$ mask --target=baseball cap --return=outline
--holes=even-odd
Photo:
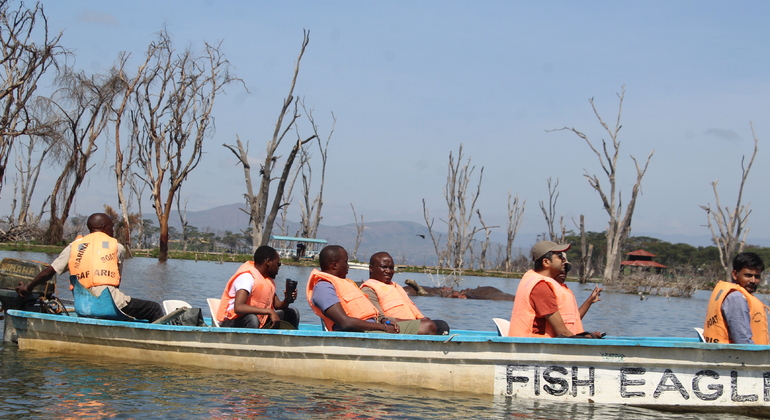
[[[571,244],[558,244],[554,242],[550,241],[540,241],[534,245],[531,251],[532,260],[536,261],[547,253],[550,252],[564,252],[571,248]]]

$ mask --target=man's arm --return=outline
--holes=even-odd
[[[35,287],[53,278],[56,274],[56,270],[51,266],[49,266],[44,269],[31,281],[26,285],[21,281],[16,288],[17,293],[22,297],[28,296]]]
[[[295,302],[298,296],[298,293],[295,289],[290,297],[285,290],[284,293],[284,300],[280,300],[277,295],[278,294],[274,295],[274,300],[273,304],[275,309],[287,309],[291,303]]]
[[[397,326],[396,324],[386,324],[375,322],[371,322],[348,316],[344,311],[340,303],[336,303],[324,311],[324,314],[342,329],[349,331],[381,331],[389,333],[398,333]]]
[[[260,315],[268,315],[270,319],[274,323],[279,323],[281,319],[274,309],[268,308],[259,308],[248,304],[247,302],[249,295],[249,291],[242,289],[240,289],[236,292],[233,309],[236,314],[241,315],[253,314]]]
[[[738,292],[733,292],[728,294],[722,304],[722,313],[727,325],[729,338],[732,343],[743,344],[754,344],[753,338],[753,334],[751,330],[751,321],[749,311],[748,303],[742,293]]]
[[[597,302],[601,300],[599,296],[603,288],[596,286],[595,287],[592,292],[586,300],[580,307],[579,310],[581,320],[586,314],[592,305],[592,304]]]
[[[365,294],[381,316],[378,317],[378,321],[384,317],[384,311],[381,306],[377,295],[375,291],[367,286],[361,287],[361,291]]]
[[[556,312],[549,315],[544,316],[551,325],[558,336],[570,337],[574,335],[566,326],[561,315],[559,311]]]

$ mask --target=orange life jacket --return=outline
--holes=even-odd
[[[306,288],[306,294],[309,305],[315,314],[322,318],[327,330],[332,331],[334,323],[330,318],[326,317],[321,309],[314,305],[312,300],[314,287],[320,281],[326,281],[330,283],[334,286],[336,294],[345,313],[350,317],[365,320],[378,317],[378,311],[365,295],[351,279],[343,279],[317,269],[313,269],[308,280]]]
[[[102,232],[93,232],[83,237],[79,237],[71,243],[70,256],[68,263],[68,269],[71,275],[76,275],[80,283],[86,288],[105,285],[118,287],[120,283],[120,276],[118,256],[118,240]]]
[[[724,281],[720,281],[715,287],[712,293],[708,304],[706,318],[703,335],[707,342],[718,343],[733,343],[729,339],[729,331],[721,310],[723,302],[729,293],[737,291],[743,294],[748,303],[751,324],[752,338],[755,344],[769,344],[768,333],[768,323],[766,309],[765,305],[758,299],[739,285],[734,283]]]
[[[228,319],[235,319],[244,315],[234,313],[234,307],[230,310],[230,303],[234,302],[235,296],[229,296],[229,292],[235,279],[241,274],[248,273],[254,278],[254,283],[246,303],[250,306],[261,308],[274,308],[275,284],[273,279],[265,278],[256,268],[253,261],[248,261],[241,265],[232,277],[228,281],[226,285],[220,301],[221,303],[216,315],[218,322],[222,322]],[[269,315],[257,315],[261,328],[265,325]]]
[[[522,278],[517,289],[510,322],[509,337],[556,337],[556,333],[550,323],[546,322],[546,334],[534,334],[532,327],[536,317],[536,313],[531,301],[531,291],[540,281],[544,281],[551,287],[556,297],[559,312],[567,329],[575,335],[584,331],[577,303],[573,293],[567,286],[556,281],[551,278],[539,274],[530,269]]]
[[[399,319],[414,320],[424,318],[424,317],[408,296],[402,287],[396,283],[387,284],[374,279],[370,279],[362,284],[361,288],[368,287],[375,291],[385,316]]]

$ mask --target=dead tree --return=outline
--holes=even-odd
[[[212,112],[217,94],[228,84],[239,79],[230,73],[230,64],[225,57],[220,44],[214,45],[206,43],[203,52],[199,55],[188,48],[181,52],[175,50],[168,32],[164,28],[147,49],[148,63],[134,97],[135,112],[132,117],[132,141],[137,142],[137,160],[141,179],[148,184],[160,231],[158,260],[162,262],[168,259],[169,219],[175,197],[184,182],[200,162],[203,152],[203,140],[212,133],[213,125]]]
[[[441,267],[445,266],[447,259],[447,250],[441,246],[441,234],[435,233],[433,227],[435,220],[431,218],[430,213],[426,206],[425,199],[422,199],[424,217],[428,231],[429,235],[431,238],[434,249],[437,256],[437,266]]]
[[[59,147],[54,152],[58,161],[62,163],[62,171],[55,183],[51,196],[49,210],[50,222],[42,240],[47,244],[57,244],[63,240],[64,228],[76,195],[88,172],[94,165],[89,161],[98,148],[97,142],[109,122],[112,103],[120,89],[120,82],[111,70],[110,74],[89,76],[82,72],[77,73],[68,68],[58,79],[58,83],[62,86],[55,95],[52,103],[59,111],[63,126],[62,136],[64,141],[58,143]]]
[[[479,270],[486,270],[487,264],[487,253],[490,243],[490,236],[492,229],[499,228],[499,226],[487,226],[482,217],[480,210],[477,209],[476,212],[478,216],[479,221],[485,234],[485,240],[481,244],[481,248],[479,258]]]
[[[525,209],[526,200],[522,201],[520,206],[518,194],[513,198],[510,192],[508,194],[508,203],[507,208],[508,212],[507,223],[507,236],[505,253],[504,266],[505,270],[509,272],[512,271],[514,258],[512,254],[514,240],[522,222]]]
[[[636,168],[637,175],[631,194],[631,198],[623,214],[621,194],[617,186],[617,167],[620,145],[618,135],[622,126],[620,122],[625,91],[624,85],[620,92],[617,119],[614,127],[610,128],[603,120],[595,106],[593,97],[589,101],[597,119],[612,140],[612,150],[608,149],[607,141],[602,140],[602,147],[601,151],[596,148],[587,135],[571,127],[564,127],[560,129],[548,131],[571,131],[584,140],[597,157],[609,184],[609,194],[607,194],[597,175],[585,172],[585,176],[592,188],[596,190],[609,217],[606,237],[607,241],[606,259],[603,277],[605,282],[611,282],[616,278],[619,272],[623,247],[631,231],[631,223],[637,198],[641,188],[641,181],[647,169],[654,150],[649,155],[644,165],[640,166],[635,157],[631,156]]]
[[[14,179],[14,191],[10,219],[11,225],[38,225],[46,207],[51,197],[46,197],[37,216],[31,210],[31,201],[35,191],[42,166],[56,140],[43,137],[30,135],[25,143],[23,140],[16,142],[16,175]],[[18,217],[15,213],[18,204]],[[17,191],[20,187],[19,195],[17,200]]]
[[[732,265],[733,258],[742,251],[746,244],[745,239],[750,229],[746,227],[747,221],[751,211],[749,207],[750,203],[742,204],[742,197],[745,184],[758,150],[758,142],[752,123],[751,128],[754,144],[753,152],[747,166],[745,162],[745,156],[742,157],[741,164],[742,174],[735,207],[722,207],[717,188],[718,180],[711,183],[715,198],[715,208],[711,209],[711,204],[699,206],[706,212],[708,224],[714,243],[719,251],[720,261],[725,273],[725,281],[731,281]]]
[[[295,63],[294,73],[288,94],[284,100],[275,127],[271,140],[267,144],[264,162],[259,169],[259,181],[258,192],[254,192],[252,184],[251,166],[248,155],[248,145],[244,146],[239,137],[236,137],[236,146],[223,144],[227,148],[239,159],[239,163],[243,166],[246,185],[246,197],[250,219],[252,239],[252,245],[254,249],[268,243],[269,239],[277,213],[286,204],[282,201],[285,186],[295,160],[304,145],[314,139],[315,135],[305,139],[298,137],[287,157],[283,164],[283,170],[277,184],[276,190],[270,204],[270,190],[273,180],[273,170],[277,168],[277,151],[284,138],[295,126],[300,116],[298,109],[298,100],[293,95],[299,73],[301,60],[309,41],[309,31],[305,31],[299,55]],[[289,116],[288,123],[284,124],[285,116]]]
[[[19,2],[18,8],[11,10],[11,1],[0,0],[0,48],[2,48],[2,71],[0,71],[0,191],[3,187],[7,164],[14,141],[21,135],[36,134],[40,129],[47,130],[28,107],[32,102],[41,77],[53,66],[58,67],[58,57],[68,52],[59,43],[62,33],[54,35],[49,33],[48,20],[42,5],[38,3],[32,8],[27,8],[23,2]]]
[[[559,194],[558,190],[559,180],[556,180],[555,184],[552,184],[552,179],[548,178],[547,182],[549,194],[549,203],[547,209],[543,200],[539,203],[541,211],[542,211],[548,228],[549,240],[561,243],[563,242],[566,235],[566,229],[563,216],[559,218],[559,225],[560,233],[556,232],[554,224],[557,217],[556,214],[556,205],[558,200]]]
[[[116,178],[116,189],[119,207],[121,213],[120,218],[127,227],[124,231],[127,236],[120,239],[130,253],[132,243],[130,234],[132,230],[130,208],[130,202],[126,197],[126,189],[132,185],[135,175],[132,169],[136,162],[137,141],[131,141],[138,136],[129,136],[129,141],[123,143],[121,135],[124,114],[131,111],[132,99],[136,96],[136,91],[145,76],[145,70],[154,54],[146,54],[144,60],[139,66],[135,74],[129,75],[124,71],[130,55],[126,53],[120,53],[116,67],[116,75],[122,83],[121,97],[113,111],[114,117],[114,126],[113,135],[115,146],[115,163],[113,167]],[[140,127],[136,125],[131,125],[131,129],[136,130]],[[137,196],[138,201],[141,202],[141,196]],[[137,227],[142,231],[142,226]]]
[[[309,122],[314,133],[312,137],[316,139],[316,143],[319,149],[319,154],[321,162],[321,172],[318,192],[315,198],[311,199],[310,195],[312,191],[312,168],[309,163],[309,159],[303,159],[307,163],[301,166],[302,192],[302,205],[300,208],[300,220],[301,228],[304,237],[315,238],[322,218],[321,213],[323,205],[323,196],[329,143],[334,132],[336,120],[332,112],[332,126],[325,143],[321,143],[318,127],[313,116],[313,111],[306,108],[303,101],[299,101],[307,116]],[[268,218],[268,222],[271,224],[273,219]]]
[[[471,226],[471,220],[475,210],[476,202],[480,194],[480,189],[483,177],[483,166],[480,171],[475,192],[470,195],[468,189],[475,167],[470,165],[470,158],[463,162],[463,146],[461,143],[456,160],[451,151],[449,155],[447,180],[444,189],[444,194],[447,207],[447,220],[442,220],[446,225],[447,229],[446,236],[446,243],[443,249],[445,252],[438,251],[438,245],[435,241],[432,219],[429,223],[429,214],[423,199],[424,214],[429,232],[434,241],[434,245],[437,249],[437,256],[439,260],[439,264],[443,266],[442,261],[452,270],[462,270],[465,265],[466,254],[470,249],[475,235],[478,231],[477,227]]]
[[[362,237],[364,230],[364,217],[362,214],[360,218],[360,224],[358,221],[358,217],[356,213],[355,209],[352,203],[350,203],[353,212],[355,225],[356,225],[356,232],[357,230],[356,236],[355,245],[353,249],[352,255],[354,259],[358,260],[357,255],[358,249],[361,243]]]

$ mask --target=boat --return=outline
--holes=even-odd
[[[299,330],[259,330],[155,324],[79,317],[73,314],[53,314],[11,309],[7,311],[5,326],[16,330],[4,337],[14,336],[21,351],[62,352],[153,363],[189,365],[215,369],[230,369],[356,383],[381,383],[399,386],[519,398],[594,404],[620,404],[676,411],[721,411],[770,416],[770,346],[702,343],[696,338],[610,337],[600,340],[561,338],[510,338],[492,332],[457,330],[446,336],[425,336],[323,331],[320,325],[301,324]]]

